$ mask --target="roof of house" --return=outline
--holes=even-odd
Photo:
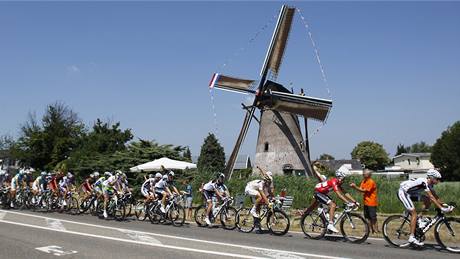
[[[431,157],[431,153],[403,153],[399,155],[393,157],[393,159],[403,157],[419,157],[417,158],[426,157]]]
[[[346,164],[350,164],[351,166],[351,170],[362,170],[363,168],[362,164],[361,164],[360,160],[356,159],[351,159],[347,160],[344,159],[340,160],[318,160],[318,162],[319,162],[325,166],[327,166],[330,170],[334,171],[341,167],[342,165]]]
[[[252,163],[249,155],[240,154],[242,155],[238,155],[238,156],[235,163],[234,168],[236,170],[246,169],[252,167]],[[199,156],[192,156],[192,162],[197,164]],[[226,156],[226,161],[228,161],[229,157],[230,156]]]

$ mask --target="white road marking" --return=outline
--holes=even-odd
[[[273,251],[269,251],[254,249],[251,250],[253,251],[262,254],[271,258],[278,259],[278,258],[289,259],[303,259],[306,257],[303,257],[296,255],[288,253],[284,253]]]
[[[0,220],[1,220],[5,217],[7,213],[3,211],[0,211]]]
[[[39,247],[34,249],[36,249],[43,252],[51,254],[51,253],[55,255],[55,256],[59,256],[72,254],[76,254],[77,252],[78,251],[71,250],[67,251],[63,250],[63,248],[59,246],[47,246],[45,247]]]
[[[61,221],[54,219],[46,219],[46,222],[47,226],[53,229],[62,230],[66,230],[62,223],[61,222]]]
[[[200,253],[222,256],[255,259],[268,259],[265,257],[261,257],[241,254],[221,252],[205,250],[190,248],[168,245],[158,244],[132,240],[112,237],[98,235],[66,230],[61,230],[45,227],[28,224],[15,222],[12,221],[0,220],[0,223],[4,223],[39,229],[58,232],[70,234],[90,237],[109,240],[130,243],[145,245],[149,246],[179,250]]]
[[[152,237],[148,235],[136,232],[137,231],[133,231],[119,230],[122,232],[128,235],[131,239],[144,242],[158,244],[162,244],[159,240]]]
[[[173,239],[189,241],[216,245],[223,246],[233,247],[247,249],[252,250],[250,249],[255,249],[274,252],[287,253],[301,256],[310,257],[332,259],[346,259],[343,257],[338,257],[318,254],[297,252],[293,251],[273,249],[258,247],[235,244],[213,241],[204,240],[184,237],[161,234],[154,233],[142,231],[132,230],[120,228],[105,226],[98,225],[87,223],[58,219],[62,222],[64,222],[86,226],[115,230],[122,231],[131,231],[143,234]],[[43,216],[17,212],[8,212],[10,213],[27,216],[38,218],[51,219],[57,219]]]
[[[366,239],[371,240],[385,241],[385,239],[381,238],[369,237]],[[289,231],[288,233],[298,234],[300,235],[304,235],[304,233],[299,231]],[[328,234],[328,235],[325,236],[328,237],[339,237],[337,238],[342,237],[343,239],[343,236],[339,235]]]

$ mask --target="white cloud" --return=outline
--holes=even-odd
[[[78,66],[74,65],[69,65],[71,66],[67,66],[67,73],[69,74],[73,74],[80,73],[80,68]]]

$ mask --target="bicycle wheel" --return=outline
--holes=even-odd
[[[125,214],[125,205],[121,202],[114,205],[113,211],[113,215],[116,221],[121,221],[125,219],[126,212]]]
[[[382,230],[384,238],[387,242],[393,246],[398,247],[405,247],[409,245],[408,240],[410,233],[410,222],[407,218],[402,215],[392,215],[385,220],[383,224]]]
[[[445,249],[451,252],[456,253],[460,253],[460,219],[452,218],[448,218],[444,220],[437,223],[435,227],[435,237],[437,242]]]
[[[255,227],[254,223],[254,219],[251,213],[249,208],[242,208],[237,211],[236,218],[236,225],[239,231],[246,233],[248,233],[252,232]]]
[[[290,225],[290,220],[286,213],[282,210],[274,209],[273,212],[268,215],[267,220],[267,225],[271,233],[279,236],[284,235],[289,231]]]
[[[206,207],[205,205],[201,205],[195,209],[195,216],[194,214],[195,222],[196,222],[198,226],[202,227],[207,226],[206,221],[205,223],[206,213]]]
[[[317,240],[321,239],[325,236],[327,228],[327,223],[325,218],[316,211],[318,210],[314,210],[309,213],[305,213],[300,219],[300,223],[302,230],[306,237]]]
[[[152,224],[157,224],[161,223],[163,218],[161,212],[159,208],[160,205],[159,204],[155,202],[152,202],[147,205],[146,206],[146,214],[149,218]]]
[[[70,197],[72,198],[67,199],[67,209],[68,213],[72,215],[76,215],[79,214],[80,210],[79,209],[79,205],[78,200],[74,197]]]
[[[364,242],[368,238],[370,230],[367,222],[362,216],[354,213],[347,213],[342,219],[340,223],[340,229],[343,236],[347,241],[354,243],[360,243]]]
[[[146,209],[147,205],[142,200],[138,200],[134,208],[134,212],[137,219],[137,220],[144,221],[147,217]]]
[[[223,209],[220,214],[220,220],[223,227],[228,230],[232,230],[236,228],[236,220],[237,210],[233,207],[229,207]]]
[[[174,226],[181,226],[184,224],[185,220],[185,209],[179,204],[177,204],[171,208],[168,213],[168,218],[170,219]]]

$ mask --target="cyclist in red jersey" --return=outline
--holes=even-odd
[[[82,199],[82,200],[86,200],[91,194],[92,190],[93,192],[93,187],[92,187],[95,182],[99,177],[99,172],[95,172],[91,174],[90,175],[90,176],[84,180],[85,181],[81,184],[80,188],[83,192],[84,193]]]
[[[319,203],[329,206],[329,223],[327,229],[335,233],[339,232],[334,226],[333,224],[336,206],[337,206],[335,202],[327,195],[332,190],[336,193],[338,197],[350,206],[359,206],[359,203],[349,194],[343,191],[341,186],[345,177],[349,174],[349,170],[345,166],[341,166],[335,173],[336,177],[332,178],[328,180],[324,176],[319,173],[317,168],[318,164],[315,163],[313,166],[313,171],[316,175],[320,182],[315,187],[315,192],[314,194],[315,200],[309,208],[304,212],[309,212],[318,206],[318,202]]]

